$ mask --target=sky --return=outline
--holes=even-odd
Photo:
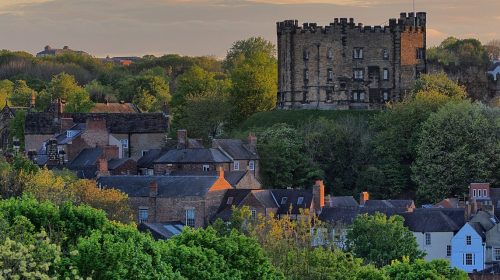
[[[58,49],[66,45],[73,49],[86,51],[97,57],[153,54],[158,55],[173,53],[184,55],[212,55],[223,58],[233,42],[255,36],[259,36],[276,43],[276,22],[288,19],[296,19],[300,22],[315,22],[319,25],[327,25],[337,17],[353,18],[365,25],[382,25],[388,22],[388,18],[398,18],[400,12],[412,12],[412,0],[211,0],[0,0],[0,49],[23,50],[34,54],[42,49],[46,44]],[[493,39],[500,39],[500,0],[415,0],[415,10],[427,12],[428,26],[428,46],[438,45],[445,37],[476,38],[485,43]]]

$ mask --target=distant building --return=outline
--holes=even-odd
[[[120,57],[110,57],[108,56],[105,58],[100,59],[104,62],[110,62],[124,66],[129,66],[137,61],[141,59],[141,58],[136,56]]]
[[[389,19],[387,26],[364,26],[360,23],[356,24],[353,19],[341,18],[326,26],[319,26],[315,23],[305,23],[300,27],[297,20],[288,20],[277,23],[278,75],[278,108],[285,109],[368,109],[379,108],[388,101],[400,100],[406,93],[410,91],[419,75],[426,72],[426,12],[401,14],[399,19]]]
[[[71,53],[79,55],[83,55],[90,56],[87,52],[75,50],[70,49],[68,46],[65,46],[61,49],[54,49],[48,45],[46,46],[45,46],[43,51],[37,53],[36,56],[37,57],[47,57],[61,55],[59,54]]]

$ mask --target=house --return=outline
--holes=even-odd
[[[402,213],[401,215],[405,218],[404,225],[412,232],[415,237],[420,250],[424,251],[426,253],[425,260],[430,261],[436,259],[446,259],[450,260],[451,256],[452,248],[451,242],[453,237],[462,227],[465,223],[465,213],[464,209],[428,209],[423,208],[419,209],[416,209],[412,212]]]
[[[321,213],[324,206],[324,186],[323,182],[318,180],[311,190],[299,189],[265,189],[261,190],[249,189],[236,189],[228,190],[223,198],[221,203],[212,221],[219,218],[224,221],[228,221],[232,214],[233,206],[238,208],[246,206],[250,208],[253,219],[256,219],[259,214],[265,217],[274,216],[278,218],[286,217],[294,220],[299,219],[303,215],[312,215]]]
[[[205,171],[205,172],[217,170],[221,168],[227,171],[231,171],[231,160],[218,149],[212,148],[187,148],[185,149],[174,149],[170,150],[153,162],[154,170],[154,175],[164,175],[176,171]]]
[[[35,57],[45,57],[56,56],[62,54],[70,53],[80,55],[90,56],[89,54],[83,51],[79,51],[70,49],[68,46],[65,46],[61,49],[54,49],[48,45],[46,46],[45,46],[43,51],[38,52]]]
[[[46,147],[49,140],[57,142],[58,152],[64,151],[64,161],[69,162],[84,149],[99,146],[113,145],[119,147],[119,158],[127,157],[136,160],[150,149],[159,149],[164,145],[169,124],[168,116],[161,113],[64,113],[64,102],[59,100],[52,104],[50,112],[28,112],[25,121],[25,150],[28,155],[48,155]]]
[[[468,272],[468,273],[485,269],[485,234],[484,230],[479,223],[472,223],[468,222],[462,227],[452,239],[451,244],[451,264],[452,266]]]
[[[234,189],[260,189],[262,188],[261,184],[254,176],[252,172],[248,171],[225,171],[224,174],[225,179],[229,182]],[[174,176],[214,176],[218,173],[215,171],[173,171],[167,175]]]
[[[251,172],[258,180],[259,176],[259,157],[257,153],[257,138],[253,133],[248,136],[247,142],[239,139],[214,139],[212,142],[212,147],[218,149],[231,160],[231,171],[243,171],[247,170]]]
[[[79,153],[77,157],[68,164],[67,168],[76,172],[77,176],[84,179],[93,179],[102,175],[137,175],[137,164],[132,158],[119,158],[118,146],[106,146],[104,147],[86,148]]]
[[[231,185],[224,179],[224,171],[221,169],[218,176],[135,176],[127,175],[105,176],[99,177],[97,181],[100,187],[105,188],[114,188],[120,190],[128,195],[131,207],[135,212],[138,223],[148,222],[149,223],[163,223],[175,221],[182,221],[186,226],[195,227],[203,227],[207,225],[210,217],[215,214],[227,190],[232,189]]]

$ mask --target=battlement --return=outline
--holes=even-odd
[[[381,33],[390,32],[391,30],[395,30],[417,32],[421,32],[425,31],[426,19],[426,12],[420,12],[418,13],[400,13],[400,18],[398,19],[393,18],[389,20],[389,25],[381,26],[365,26],[361,23],[355,23],[353,18],[334,18],[333,22],[326,26],[322,26],[315,23],[304,23],[300,27],[297,20],[286,20],[281,22],[277,22],[277,30],[278,34],[285,32],[304,33],[309,32],[314,33],[319,32],[326,33],[332,29],[340,28],[345,30],[346,28],[355,29],[360,32],[369,33],[367,32],[376,33]]]

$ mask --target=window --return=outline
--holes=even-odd
[[[120,142],[122,146],[122,148],[127,149],[129,148],[129,144],[128,139],[120,139]]]
[[[251,212],[251,218],[252,220],[256,220],[257,218],[257,211],[254,209],[252,209]]]
[[[149,213],[148,212],[148,208],[146,207],[140,207],[138,217],[139,223],[147,222],[148,221],[148,217]]]
[[[353,51],[353,58],[356,59],[362,59],[363,57],[363,48],[354,48]]]
[[[309,80],[309,71],[308,69],[304,69],[304,83],[307,83]]]
[[[384,91],[383,94],[383,99],[384,101],[388,101],[389,97],[389,95],[387,91]]]
[[[327,57],[328,59],[332,59],[333,57],[333,50],[332,48],[328,48],[327,53]]]
[[[485,189],[483,189],[483,197],[487,197],[487,190]]]
[[[227,202],[228,205],[231,205],[233,202],[233,197],[228,197]]]
[[[298,197],[297,201],[297,205],[301,205],[303,203],[304,199],[304,197]]]
[[[494,253],[493,257],[495,261],[500,261],[500,248],[494,248],[493,254]]]
[[[359,92],[359,97],[360,101],[364,101],[365,97],[365,93],[363,92]]]
[[[466,236],[466,245],[471,245],[471,236],[467,235],[469,236]]]
[[[355,101],[364,101],[365,97],[365,92],[363,91],[353,91],[352,96],[352,100]]]
[[[255,161],[251,160],[249,162],[249,170],[254,171],[255,169]]]
[[[195,210],[194,208],[190,208],[185,210],[186,222],[186,226],[194,227],[195,225]]]
[[[77,132],[75,131],[69,130],[67,131],[66,132],[66,138],[70,138],[77,134]]]
[[[383,80],[389,80],[389,70],[386,68],[384,68],[383,71]]]
[[[359,92],[355,91],[353,93],[353,101],[357,101],[359,97],[358,98],[358,93]]]
[[[451,245],[447,245],[446,250],[446,256],[449,257],[451,256],[451,252],[452,248]]]
[[[464,265],[473,265],[473,254],[471,253],[466,253],[465,256]]]
[[[304,50],[303,53],[303,58],[304,60],[308,60],[309,58],[309,51],[308,50]]]
[[[425,233],[425,245],[431,245],[431,234],[429,233]]]
[[[473,189],[473,197],[477,197],[477,190],[475,189]]]
[[[234,161],[233,165],[233,169],[237,171],[240,169],[240,162],[238,161]]]
[[[141,152],[143,157],[144,156],[145,156],[148,152],[150,150],[142,150]]]
[[[333,90],[331,89],[327,89],[326,92],[326,102],[331,102],[332,100]]]
[[[353,73],[355,81],[356,80],[363,80],[364,78],[364,73],[363,69],[354,69]]]
[[[203,165],[202,169],[203,167],[203,171],[210,171],[210,169],[209,165]]]
[[[388,60],[389,58],[389,53],[387,49],[384,49],[383,52],[383,58],[384,60]]]
[[[327,78],[328,82],[334,81],[333,80],[333,69],[329,68],[327,71]]]
[[[425,57],[425,49],[421,48],[417,48],[416,53],[416,58],[419,59],[424,59]]]
[[[287,197],[282,197],[281,202],[282,206],[284,203],[285,205],[287,201]]]

